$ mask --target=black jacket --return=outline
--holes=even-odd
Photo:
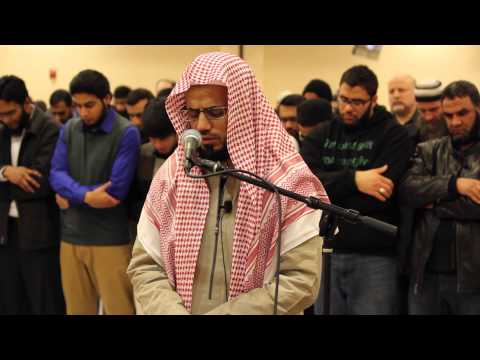
[[[376,106],[372,118],[366,123],[355,129],[346,127],[339,118],[324,126],[320,127],[304,139],[301,150],[303,158],[312,171],[322,182],[333,204],[358,211],[363,215],[369,216],[394,225],[398,224],[399,212],[395,195],[384,203],[357,190],[355,182],[355,170],[367,170],[388,165],[388,170],[384,175],[392,180],[396,184],[407,169],[409,159],[413,150],[412,141],[405,130],[383,106]],[[346,252],[385,255],[394,255],[396,251],[394,238],[388,235],[361,225],[353,225],[344,221],[339,221],[339,231],[332,245],[336,252]]]
[[[0,182],[0,238],[3,238],[3,242],[8,242],[8,217],[11,201],[15,199],[19,214],[19,247],[24,250],[33,250],[59,245],[59,211],[55,201],[54,194],[49,184],[50,163],[56,143],[59,132],[57,125],[41,110],[35,107],[26,129],[19,153],[18,166],[24,166],[38,171],[43,175],[39,182],[41,187],[32,194],[24,191],[19,187],[9,182]],[[3,125],[0,125],[0,168],[6,165],[11,165],[11,147],[10,136]]]
[[[138,166],[136,171],[136,175],[132,183],[129,194],[128,199],[129,219],[134,222],[138,223],[145,200],[155,173],[155,169],[156,161],[163,163],[165,159],[155,156],[155,148],[149,143],[147,143],[142,145],[139,157]]]
[[[398,227],[398,237],[399,239],[397,249],[399,257],[399,271],[404,274],[408,272],[408,251],[413,237],[415,210],[407,206],[403,205],[400,208],[400,223]],[[448,135],[448,129],[445,120],[443,119],[437,124],[429,124],[423,120],[419,114],[416,118],[415,116],[412,121],[404,125],[412,139],[415,146],[419,143],[440,138]]]
[[[458,152],[453,147],[449,136],[419,144],[412,165],[399,189],[402,203],[417,209],[415,221],[413,243],[410,250],[409,269],[417,289],[421,289],[428,260],[432,251],[434,239],[438,228],[443,220],[452,221],[455,227],[456,241],[455,247],[458,291],[480,290],[480,207],[469,199],[456,193],[456,177],[480,179],[480,141],[464,152]],[[433,204],[433,209],[424,209],[428,204]]]

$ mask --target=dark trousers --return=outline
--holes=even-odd
[[[333,253],[331,258],[330,307],[330,315],[397,315],[399,311],[399,305],[400,289],[398,281],[398,271],[397,260],[393,257],[356,254],[349,254]],[[324,278],[322,281],[319,296],[315,305],[315,314],[323,315]]]
[[[61,284],[59,252],[59,247],[28,251],[19,248],[18,233],[18,223],[16,219],[9,218],[8,229],[8,243],[0,247],[0,314],[65,314],[65,306]]]
[[[480,315],[480,292],[465,292],[461,293],[457,292],[457,274],[440,274],[426,273],[424,279],[422,289],[419,293],[414,293],[414,282],[412,281],[409,294],[409,313],[412,315],[447,315],[451,314],[458,315]]]

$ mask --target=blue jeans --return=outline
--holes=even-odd
[[[421,291],[417,294],[414,294],[413,283],[409,290],[409,314],[414,315],[442,315],[446,314],[467,315],[480,315],[480,292],[458,293],[456,288],[457,286],[457,278],[456,274],[434,274],[426,273]]]
[[[395,257],[365,255],[361,254],[331,254],[330,308],[330,315],[374,315],[378,314],[387,315],[398,314],[400,292],[397,261]],[[323,314],[323,300],[325,280],[322,276],[322,283],[319,295],[315,307],[315,314]]]

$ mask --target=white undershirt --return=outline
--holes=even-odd
[[[18,162],[19,154],[22,142],[25,134],[25,130],[23,130],[20,136],[11,136],[11,162],[12,166],[18,166]],[[19,216],[18,209],[15,201],[12,201],[10,205],[9,216],[11,217],[18,218]],[[0,182],[6,182],[8,181],[2,174],[3,171],[0,171]]]

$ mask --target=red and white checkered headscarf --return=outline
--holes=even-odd
[[[283,128],[278,117],[262,92],[249,66],[237,56],[219,52],[202,54],[190,64],[166,101],[166,109],[179,137],[188,127],[189,121],[180,110],[186,105],[185,93],[192,85],[222,85],[228,88],[228,101],[227,149],[234,167],[255,173],[281,187],[306,195],[317,196],[328,202],[328,198],[319,180],[313,175],[294,148],[290,136]],[[205,180],[188,178],[184,172],[183,165],[185,157],[184,148],[182,143],[156,174],[147,197],[138,229],[138,238],[149,254],[165,268],[172,286],[181,297],[187,310],[191,310],[194,275],[209,205],[210,192]],[[266,190],[241,182],[235,221],[229,299],[256,288],[262,287],[266,279],[267,269],[272,269],[278,231],[277,206],[274,195]],[[300,202],[282,196],[282,231],[297,220],[313,211]],[[286,243],[282,240],[283,253],[292,248],[293,244]],[[309,238],[297,240],[295,246]],[[191,172],[199,174],[198,167]]]

